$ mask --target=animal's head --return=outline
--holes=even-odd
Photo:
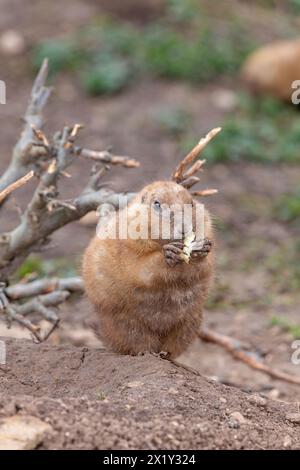
[[[191,187],[201,180],[195,175],[201,168],[206,160],[199,160],[198,157],[201,151],[207,144],[220,130],[219,128],[211,131],[205,138],[201,139],[197,145],[180,163],[175,170],[172,176],[172,181],[157,181],[146,186],[143,189],[136,197],[130,206],[128,211],[133,236],[140,234],[141,238],[149,238],[165,242],[168,240],[182,240],[193,231],[198,239],[208,236],[211,226],[209,214],[205,209],[203,204],[195,200],[194,196],[206,196],[217,192],[217,190],[190,191]]]
[[[185,235],[193,230],[193,212],[195,215],[195,203],[192,196],[187,189],[177,183],[170,181],[157,181],[145,187],[138,195],[139,204],[141,204],[149,218],[149,237],[162,240],[179,239],[183,239]]]

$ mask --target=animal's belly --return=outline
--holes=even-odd
[[[136,292],[136,315],[141,318],[151,330],[160,331],[164,331],[173,327],[179,322],[192,315],[197,316],[197,311],[201,317],[201,293],[200,286],[194,286],[194,287],[183,289],[171,289],[169,288],[159,292],[151,291]]]

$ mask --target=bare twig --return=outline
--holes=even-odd
[[[140,166],[140,163],[136,160],[127,156],[120,156],[112,154],[112,152],[108,150],[98,151],[92,150],[76,145],[74,145],[80,131],[84,126],[81,124],[75,124],[69,131],[64,147],[72,154],[97,162],[115,165],[121,165],[127,168],[136,168]],[[53,157],[57,155],[57,150],[55,146],[50,144],[42,129],[37,129],[33,124],[32,128],[37,141],[33,143],[33,147],[31,150],[31,154],[35,156],[44,156],[48,155]]]
[[[210,141],[212,139],[221,131],[221,128],[215,128],[209,132],[206,136],[199,141],[199,142],[192,150],[179,164],[176,168],[172,175],[172,179],[177,183],[188,189],[189,189],[200,181],[200,178],[195,174],[203,170],[202,168],[206,161],[204,160],[196,160],[201,152]],[[216,193],[218,190],[208,189],[207,190],[197,191],[193,192],[192,195],[201,197],[204,196],[208,196]]]
[[[34,173],[35,172],[31,171],[27,173],[27,174],[20,178],[16,181],[12,183],[6,188],[0,192],[0,203],[11,193],[15,190],[23,186],[24,185],[33,177]]]
[[[123,156],[115,155],[110,151],[106,150],[101,151],[97,151],[81,147],[77,145],[72,145],[75,140],[75,135],[70,142],[70,137],[67,145],[68,151],[72,154],[92,161],[99,162],[104,164],[113,165],[120,165],[126,168],[138,168],[141,164],[136,160],[127,156]],[[39,141],[33,143],[33,147],[30,151],[30,155],[34,158],[41,157],[45,157],[51,155],[55,157],[56,149],[50,145],[46,146],[43,142]],[[79,126],[77,123],[74,127]]]
[[[200,178],[195,176],[190,176],[190,177],[183,180],[182,181],[180,184],[184,187],[188,189],[189,189],[200,181]]]
[[[202,160],[198,160],[194,163],[193,163],[191,167],[185,171],[184,178],[186,179],[193,176],[198,172],[201,171],[203,166],[206,162],[206,160],[204,159]]]
[[[49,211],[46,189],[41,182],[35,192],[33,197],[26,210],[19,225],[11,232],[0,235],[0,251],[1,255],[0,266],[0,275],[2,279],[6,279],[23,261],[28,252],[33,251],[39,247],[41,243],[45,243],[50,235],[59,228],[73,221],[78,220],[90,211],[95,210],[101,205],[106,203],[118,208],[123,207],[128,201],[132,197],[132,193],[124,194],[116,194],[105,189],[94,190],[88,185],[81,195],[71,201],[72,209],[69,204],[58,204]]]
[[[30,251],[38,249],[47,241],[52,233],[61,227],[73,221],[79,220],[87,213],[98,208],[101,204],[108,203],[118,208],[127,203],[130,195],[122,194],[117,195],[101,186],[101,178],[103,174],[103,165],[110,163],[115,165],[120,164],[126,167],[133,168],[139,166],[136,160],[110,154],[108,151],[96,152],[74,146],[74,142],[82,125],[76,124],[70,128],[66,126],[60,134],[55,136],[51,142],[42,131],[31,125],[34,135],[43,146],[44,150],[48,156],[49,160],[44,170],[39,169],[39,183],[25,211],[22,215],[19,225],[9,233],[0,234],[0,278],[7,279]],[[92,172],[90,180],[80,196],[70,200],[64,201],[58,200],[58,183],[60,176],[66,174],[65,169],[72,164],[74,155],[79,155],[90,158],[98,162]]]
[[[190,176],[184,174],[187,169],[188,165],[193,165],[201,152],[206,146],[221,130],[221,128],[215,128],[210,131],[206,136],[199,141],[199,142],[192,150],[179,164],[176,168],[172,176],[173,180],[180,183],[184,180],[186,176]],[[198,171],[203,165],[205,161],[201,161],[197,170]],[[194,175],[195,170],[192,170]],[[197,164],[196,167],[197,169]]]
[[[45,86],[48,73],[48,60],[45,59],[32,88],[30,99],[25,115],[24,120],[25,124],[21,136],[14,149],[11,161],[9,166],[0,179],[0,191],[2,191],[23,176],[30,170],[35,169],[35,161],[31,157],[30,153],[34,137],[33,126],[37,128],[41,128],[43,124],[42,112],[47,102],[51,92],[50,88]],[[0,204],[4,201],[3,199]]]
[[[89,212],[97,210],[103,203],[120,209],[133,197],[132,193],[117,194],[103,186],[102,179],[103,174],[110,169],[110,165],[121,165],[127,168],[136,168],[140,164],[135,160],[126,156],[114,155],[109,150],[95,151],[74,144],[83,126],[78,123],[70,127],[65,126],[62,131],[56,132],[52,138],[48,138],[42,129],[43,123],[43,110],[48,100],[51,90],[45,86],[48,72],[48,63],[45,59],[33,85],[29,102],[24,119],[25,123],[22,134],[13,151],[10,165],[0,178],[0,206],[12,191],[24,184],[35,174],[38,179],[38,183],[24,212],[20,214],[20,221],[14,229],[6,233],[0,233],[0,280],[6,282],[0,282],[0,309],[9,324],[14,321],[19,323],[30,331],[37,341],[47,338],[58,324],[58,318],[55,308],[67,299],[72,292],[83,292],[83,284],[81,278],[55,279],[44,279],[7,286],[9,278],[31,252],[41,250],[49,243],[51,234],[58,229],[69,223],[80,219]],[[85,187],[74,198],[67,200],[59,199],[59,181],[61,177],[72,177],[66,170],[78,157],[96,162],[92,169],[90,178]],[[39,326],[32,323],[28,317],[33,312],[51,323],[51,328],[46,335],[42,334]]]
[[[126,156],[119,156],[111,154],[111,152],[107,151],[95,151],[79,147],[80,146],[74,146],[71,152],[79,156],[99,162],[115,165],[121,165],[127,168],[136,168],[140,166],[140,163],[134,159],[130,158]]]
[[[212,195],[218,193],[218,190],[216,189],[205,189],[207,190],[193,191],[191,194],[194,196],[198,196],[203,197]]]
[[[290,383],[300,385],[300,378],[278,370],[272,368],[264,364],[256,359],[253,352],[246,351],[241,343],[237,340],[225,335],[218,333],[204,327],[199,334],[199,338],[204,341],[216,344],[222,347],[228,352],[236,359],[241,361],[253,369],[257,370],[266,374],[274,379],[281,380]]]
[[[64,302],[74,292],[83,292],[83,282],[81,278],[78,277],[59,279],[43,279],[25,284],[17,284],[10,287],[1,286],[1,301],[2,309],[9,325],[13,321],[18,323],[30,331],[36,341],[43,341],[48,338],[53,331],[58,325],[59,319],[56,312],[53,308]],[[51,327],[45,335],[41,335],[40,327],[30,321],[27,317],[34,312],[44,319],[51,323]],[[31,297],[29,300],[23,303],[16,303],[22,300]]]
[[[14,301],[43,294],[48,294],[56,291],[83,292],[84,288],[82,279],[79,277],[71,277],[69,278],[60,279],[58,278],[47,278],[34,281],[24,284],[22,283],[13,285],[6,288],[5,291],[9,299]]]
[[[30,320],[24,317],[16,311],[13,307],[9,306],[10,307],[7,307],[5,311],[7,316],[7,320],[10,325],[13,320],[30,331],[34,337],[38,342],[42,341],[42,339],[39,333],[40,329],[39,325],[34,325]]]

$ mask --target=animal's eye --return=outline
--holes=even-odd
[[[155,200],[153,203],[153,204],[156,209],[160,209],[161,205],[159,201]]]

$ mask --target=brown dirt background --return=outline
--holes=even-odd
[[[136,358],[115,356],[102,351],[100,343],[87,325],[94,319],[89,304],[85,299],[71,302],[61,309],[61,327],[46,344],[37,346],[26,340],[7,340],[8,365],[0,368],[0,416],[18,413],[30,413],[50,422],[54,430],[41,448],[283,448],[300,448],[299,425],[288,423],[285,413],[299,411],[299,387],[275,381],[238,363],[217,347],[196,342],[181,359],[182,363],[197,369],[202,375],[196,375],[150,355]],[[265,258],[297,236],[291,228],[273,219],[269,212],[270,202],[300,182],[300,168],[289,165],[266,166],[243,162],[234,164],[208,166],[202,177],[203,187],[218,187],[220,193],[207,203],[217,219],[225,222],[230,231],[218,233],[218,262],[215,291],[220,298],[218,303],[206,311],[205,323],[216,330],[248,342],[263,353],[266,363],[296,375],[300,373],[299,367],[290,363],[292,336],[277,327],[270,327],[270,318],[276,314],[284,315],[290,322],[299,323],[299,292],[282,291],[277,286],[278,280],[265,265]],[[84,122],[86,126],[81,142],[92,148],[102,148],[112,144],[117,151],[136,157],[141,161],[141,168],[132,172],[116,169],[107,176],[114,188],[120,190],[135,190],[153,179],[168,177],[181,156],[173,139],[157,128],[151,117],[163,106],[186,106],[191,114],[195,138],[221,123],[227,113],[216,104],[215,95],[222,90],[234,91],[241,85],[223,80],[196,88],[186,84],[146,79],[116,97],[90,98],[84,95],[73,76],[62,74],[55,78],[55,92],[46,111],[46,128],[50,131],[60,127],[66,122]],[[1,0],[0,30],[19,28],[26,41],[26,53],[21,57],[1,57],[1,79],[7,82],[8,105],[0,107],[1,151],[0,171],[6,166],[21,125],[20,119],[25,109],[33,77],[28,61],[30,48],[38,40],[70,32],[106,9],[141,24],[159,13],[161,2],[148,0],[140,13],[126,2],[102,1],[65,0],[63,9],[57,7],[56,2],[33,0]],[[49,258],[62,256],[80,262],[81,253],[95,230],[77,223],[60,231],[53,239],[55,246],[44,255]],[[257,27],[264,39],[278,37],[277,18],[267,21],[259,8],[256,16],[246,2],[232,2],[240,15],[257,19]],[[63,189],[64,196],[74,195],[78,186],[82,187],[89,173],[89,166],[80,162],[72,168],[72,183]],[[12,227],[18,217],[11,201],[7,206],[7,218],[0,221],[1,226]],[[0,323],[1,336],[28,337],[26,333],[17,328],[8,330]],[[262,407],[252,402],[250,396],[255,392],[267,397],[267,404]],[[30,194],[30,185],[16,196],[19,204],[24,207]],[[247,421],[240,425],[229,415],[236,411],[240,411]],[[138,386],[127,386],[138,381]]]

